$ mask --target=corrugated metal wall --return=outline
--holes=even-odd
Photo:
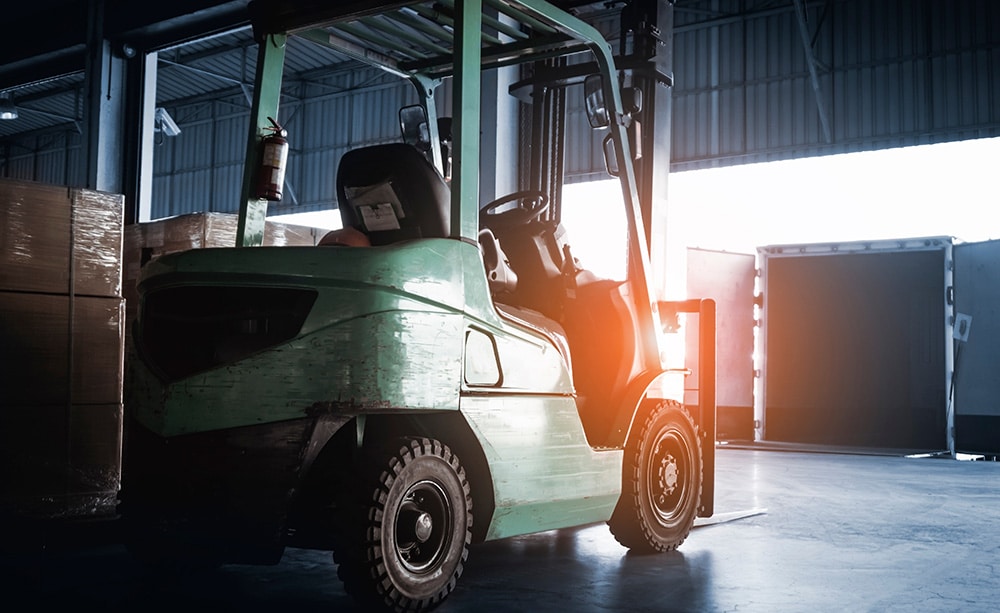
[[[674,11],[674,72],[671,170],[676,171],[1000,135],[1000,4],[992,0],[828,0],[676,0]],[[396,112],[400,106],[416,101],[409,85],[372,70],[304,78],[283,102],[282,118],[293,142],[285,202],[271,207],[274,212],[317,210],[334,206],[335,163],[345,148],[396,139]],[[164,104],[184,130],[177,138],[164,137],[155,154],[154,218],[192,211],[237,211],[249,105],[244,95],[225,100]],[[0,175],[75,185],[80,161],[79,134],[67,132],[12,137],[0,144]],[[602,134],[592,132],[583,119],[579,87],[568,96],[570,134],[566,153],[567,177],[571,182],[605,177],[599,144]],[[617,19],[609,13],[599,18],[598,28],[616,39]],[[796,1],[803,8],[805,40],[796,11]],[[438,102],[446,113],[450,96],[442,90]],[[816,90],[809,67],[816,72]]]
[[[826,139],[794,3],[755,2],[748,0],[677,1],[675,12],[672,170],[679,170],[939,142],[1000,135],[1000,4],[990,0],[955,0],[951,2],[900,0],[839,0],[803,3],[806,29],[818,81],[819,98],[827,116],[830,139]]]
[[[56,185],[77,185],[80,172],[81,156],[81,138],[77,131],[60,130],[58,131],[32,134],[0,144],[0,177],[8,177]]]
[[[291,146],[283,201],[269,205],[269,214],[322,210],[336,207],[335,183],[337,163],[346,150],[360,146],[399,140],[398,108],[416,101],[412,86],[375,69],[337,75],[299,86],[299,99],[284,96],[278,121],[288,130]],[[238,212],[249,116],[246,99],[238,96],[229,100],[193,103],[168,109],[183,131],[176,137],[162,137],[155,151],[152,219],[199,211]]]

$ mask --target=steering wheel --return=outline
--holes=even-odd
[[[540,216],[548,207],[549,202],[546,194],[538,190],[523,190],[506,195],[489,203],[480,210],[480,225],[493,230],[509,229],[526,224]],[[499,208],[507,204],[520,201],[531,202],[529,207],[516,206],[498,212]]]

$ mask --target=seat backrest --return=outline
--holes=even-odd
[[[340,161],[337,174],[337,188],[340,213],[344,227],[352,227],[366,234],[374,247],[413,238],[444,238],[450,234],[450,189],[440,174],[422,154],[410,145],[400,143],[379,145],[351,150],[344,154]]]

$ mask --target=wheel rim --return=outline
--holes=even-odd
[[[436,570],[443,561],[450,542],[450,529],[453,519],[450,504],[441,486],[432,481],[422,480],[411,485],[404,494],[396,513],[394,543],[395,553],[403,568],[414,574],[425,574]]]
[[[659,523],[665,526],[670,526],[678,522],[686,508],[686,500],[690,494],[691,486],[689,472],[691,452],[688,444],[681,433],[675,429],[668,429],[660,434],[651,450],[649,468],[646,472],[647,478],[647,488],[652,509]]]

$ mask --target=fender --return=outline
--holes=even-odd
[[[669,380],[675,376],[683,377],[689,372],[685,369],[672,369],[663,371],[647,371],[642,373],[631,382],[624,396],[619,412],[606,440],[607,445],[613,447],[624,447],[632,433],[645,403],[662,399],[678,398],[678,394],[670,393],[673,382]],[[697,426],[698,436],[701,440],[701,450],[703,473],[702,495],[698,511],[698,517],[711,517],[714,512],[714,483],[715,461],[716,417],[715,379],[713,368],[711,375],[712,384],[699,394],[699,403],[693,416]],[[681,380],[681,398],[683,395],[683,378]]]
[[[656,371],[645,371],[641,373],[632,380],[623,396],[617,416],[607,436],[605,444],[610,447],[624,447],[635,423],[645,400],[650,399],[665,399],[672,398],[677,399],[683,396],[683,379],[674,384],[680,393],[670,393],[671,377],[683,377],[688,371],[681,369],[669,369]]]

